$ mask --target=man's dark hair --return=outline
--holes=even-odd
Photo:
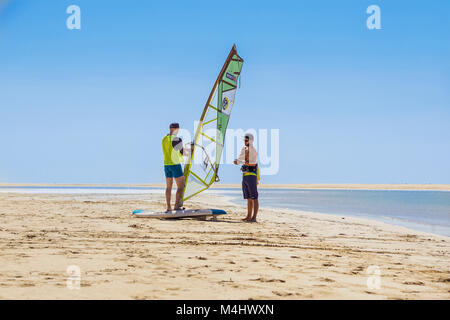
[[[246,134],[245,135],[245,139],[248,139],[250,141],[254,141],[254,136],[252,134],[248,133]]]
[[[174,129],[179,128],[179,123],[171,123],[169,127],[170,129]]]

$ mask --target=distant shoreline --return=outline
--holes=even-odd
[[[339,190],[390,190],[441,191],[450,191],[450,184],[261,184],[258,188],[269,189],[321,189],[328,190],[332,189]],[[138,184],[129,183],[117,184],[86,184],[80,183],[76,184],[68,183],[0,183],[0,187],[83,187],[129,187],[144,188],[149,187],[164,188],[165,184],[160,183]],[[241,188],[241,184],[215,184],[210,188]]]

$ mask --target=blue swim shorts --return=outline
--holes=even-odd
[[[166,178],[177,178],[183,176],[183,172],[181,164],[177,164],[175,165],[166,165],[164,166],[164,170]]]

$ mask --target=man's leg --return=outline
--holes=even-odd
[[[259,207],[258,197],[257,184],[257,177],[255,176],[250,176],[249,179],[250,198],[252,199],[253,205],[253,216],[250,221],[255,222],[256,222],[256,219]]]
[[[248,221],[250,220],[252,216],[253,204],[250,198],[249,197],[249,192],[247,183],[246,178],[246,176],[243,176],[242,183],[242,187],[243,195],[244,199],[247,199],[247,214],[246,218],[242,219],[244,221]]]
[[[167,211],[171,211],[171,195],[173,182],[173,178],[166,178],[166,188],[165,195],[166,197]]]
[[[247,221],[251,220],[252,216],[253,208],[253,199],[247,199],[247,217],[242,220]]]
[[[182,206],[183,205],[182,198],[184,187],[185,181],[185,177],[183,176],[176,178],[175,179],[177,186],[176,199],[175,206],[175,210],[180,209]]]
[[[253,199],[253,216],[251,220],[251,221],[256,222],[256,219],[259,208],[259,203],[258,199]]]

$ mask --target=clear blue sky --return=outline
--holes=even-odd
[[[191,129],[193,121],[199,117],[209,91],[232,44],[236,43],[240,54],[245,60],[241,86],[231,118],[230,128],[280,128],[280,170],[278,175],[263,177],[265,183],[450,183],[450,0],[418,1],[332,0],[296,1],[180,1],[32,0],[0,0],[0,182],[80,182],[93,183],[164,182],[160,141],[171,121],[179,121]],[[82,12],[82,30],[66,29],[66,8],[72,4],[80,5]],[[365,9],[372,4],[380,5],[382,30],[367,30]],[[223,181],[239,183],[240,173],[236,166],[226,165],[221,168]]]

